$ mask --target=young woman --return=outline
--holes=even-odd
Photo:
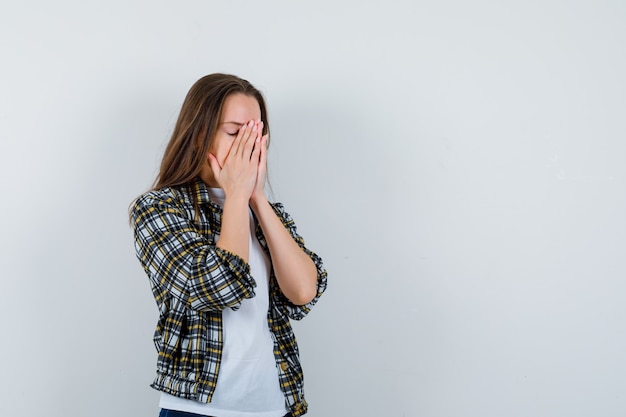
[[[265,103],[261,93],[245,80],[228,74],[212,74],[202,78],[193,85],[185,99],[153,189],[137,199],[131,207],[131,222],[134,228],[136,254],[149,278],[160,315],[153,340],[158,351],[157,374],[152,386],[161,392],[161,417],[197,416],[232,417],[275,417],[304,415],[307,410],[297,343],[289,319],[299,320],[307,314],[326,288],[326,273],[318,256],[305,247],[292,219],[280,203],[269,203],[265,194],[266,168],[269,128]]]

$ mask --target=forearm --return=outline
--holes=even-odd
[[[224,202],[220,235],[216,243],[217,247],[228,251],[237,255],[248,262],[249,256],[249,238],[250,234],[249,217],[249,209],[247,199],[232,197],[227,197]]]
[[[317,290],[317,269],[312,259],[306,254],[289,233],[267,200],[261,199],[260,201],[252,200],[251,205],[256,215],[265,236],[271,256],[273,269],[280,288],[284,295],[292,302],[297,305],[305,305],[315,297]]]
[[[210,245],[195,224],[192,218],[187,217],[188,210],[183,206],[176,205],[177,200],[170,195],[157,195],[162,193],[153,192],[137,200],[132,212],[136,254],[152,283],[152,287],[157,304],[172,298],[185,304],[189,309],[200,311],[218,311],[228,308],[237,309],[243,300],[254,296],[255,283],[250,274],[249,265],[230,250],[224,250]]]

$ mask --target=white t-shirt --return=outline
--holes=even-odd
[[[285,398],[280,388],[273,350],[274,346],[267,319],[269,304],[268,284],[270,269],[270,261],[260,245],[254,233],[256,226],[254,218],[250,209],[250,238],[249,261],[251,275],[256,280],[255,297],[243,301],[237,311],[226,309],[222,311],[224,348],[216,387],[211,403],[206,404],[161,393],[160,408],[176,410],[217,417],[283,417],[288,411],[285,405]],[[210,187],[209,192],[212,200],[223,206],[224,198],[223,190]]]

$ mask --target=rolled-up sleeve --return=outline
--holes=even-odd
[[[294,221],[290,215],[284,210],[284,206],[280,203],[274,203],[272,206],[275,212],[281,220],[284,226],[303,251],[313,260],[317,270],[317,283],[316,296],[308,303],[304,305],[295,305],[283,294],[275,279],[272,280],[272,291],[275,307],[290,318],[296,320],[300,320],[306,316],[317,302],[326,289],[327,285],[327,273],[323,265],[322,259],[316,254],[306,247],[304,239],[299,235]]]
[[[251,277],[249,264],[235,254],[217,247],[203,237],[178,201],[173,198],[158,198],[149,194],[141,197],[136,201],[131,212],[131,216],[134,232],[136,254],[150,280],[155,298],[158,304],[171,297],[185,304],[190,309],[200,311],[220,311],[226,308],[237,310],[243,300],[254,297],[255,280]]]

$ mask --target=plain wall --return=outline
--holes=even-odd
[[[626,416],[626,282],[626,77],[626,3],[622,1],[277,1],[45,1],[4,2],[0,7],[0,180],[2,185],[0,289],[0,416],[157,416],[158,394],[150,388],[156,357],[151,338],[158,314],[145,276],[135,258],[126,211],[131,200],[150,186],[187,89],[203,74],[220,71],[242,75],[263,90],[269,103],[272,136],[270,173],[275,195],[292,214],[309,246],[323,257],[329,273],[329,290],[307,319],[295,325],[301,347],[310,416],[417,417]]]

